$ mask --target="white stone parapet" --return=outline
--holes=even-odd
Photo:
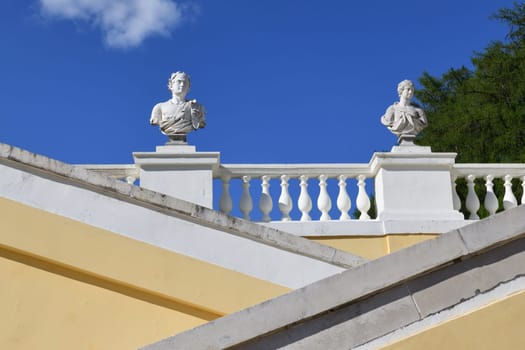
[[[521,183],[522,193],[519,203],[522,204],[525,202],[525,164],[521,163],[511,164],[455,164],[452,173],[453,179],[465,178],[467,182],[468,193],[466,199],[465,207],[470,212],[469,219],[479,219],[478,211],[481,209],[481,200],[483,200],[483,205],[490,215],[494,215],[498,210],[506,210],[518,206],[518,199],[515,194],[513,188],[513,181],[515,184],[514,188],[518,188],[518,183]],[[495,179],[499,179],[503,186],[504,195],[500,204],[494,190],[494,183]],[[476,179],[479,185],[484,184],[485,190],[485,197],[481,199],[476,191]]]
[[[459,227],[479,218],[479,209],[484,208],[489,215],[512,208],[525,201],[522,190],[525,185],[525,164],[455,164],[455,153],[432,153],[429,147],[414,146],[395,146],[391,152],[376,152],[369,163],[311,164],[219,164],[219,154],[214,152],[196,152],[194,148],[172,152],[172,146],[158,147],[157,152],[134,154],[138,166],[127,165],[120,166],[114,165],[83,166],[132,183],[139,176],[141,185],[211,207],[212,186],[216,186],[215,195],[220,194],[216,209],[224,213],[241,216],[245,219],[265,222],[274,227],[286,227],[287,231],[302,235],[333,235],[352,234],[419,233],[438,233]],[[188,167],[200,168],[202,159],[208,159],[205,179],[201,178],[201,184],[192,184],[190,194],[200,196],[205,192],[206,196],[200,199],[182,195],[161,187],[151,188],[150,170],[166,171],[169,163],[169,171],[159,184],[167,184],[188,190],[195,174],[188,172]],[[462,186],[461,197],[456,190],[456,182]],[[186,177],[173,182],[172,174]],[[467,213],[466,217],[458,211],[462,206]]]
[[[351,207],[359,209],[366,213],[366,205],[370,200],[367,193],[364,180],[371,177],[370,167],[366,164],[221,164],[214,176],[224,182],[230,183],[236,180],[242,180],[243,184],[240,206],[245,218],[249,217],[245,203],[253,202],[252,192],[246,189],[246,181],[260,181],[265,193],[261,192],[260,197],[265,197],[270,194],[271,182],[275,183],[275,188],[280,187],[279,195],[272,201],[277,203],[280,214],[279,220],[284,221],[296,220],[289,215],[293,208],[297,208],[301,213],[299,221],[312,221],[311,212],[313,203],[320,213],[319,220],[324,221],[332,220],[329,213],[334,202],[338,211],[337,220],[350,220],[349,211]],[[355,190],[360,189],[362,200],[353,205],[351,198],[347,190],[347,181],[355,181]],[[228,187],[226,192],[221,193],[221,202],[228,203],[233,200]],[[332,187],[337,192],[336,197],[329,196],[334,192],[328,190],[330,179],[337,180],[337,187]],[[290,189],[291,181],[295,182],[295,193],[299,192],[295,200],[292,198]],[[232,207],[228,206],[218,208],[225,213],[229,214]],[[308,182],[316,183],[315,188],[311,189]],[[366,220],[366,214],[361,219]],[[316,194],[312,200],[312,193]],[[359,183],[358,177],[362,177]],[[250,212],[253,207],[249,207]]]

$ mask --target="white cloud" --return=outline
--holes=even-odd
[[[104,34],[106,43],[112,47],[122,48],[138,46],[148,37],[152,35],[169,35],[170,31],[182,20],[183,8],[171,0],[39,0],[41,5],[43,14],[47,16],[75,20],[85,20],[100,28]]]

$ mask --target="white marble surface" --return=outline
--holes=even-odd
[[[220,153],[216,152],[196,152],[194,146],[186,145],[170,145],[157,147],[157,152],[133,152],[135,164],[140,170],[140,186],[155,191],[188,201],[211,209],[213,205],[213,170],[220,165]]]
[[[455,153],[435,153],[393,152],[389,153],[375,153],[371,162],[373,168],[378,169],[375,178],[375,189],[377,212],[378,219],[383,221],[400,220],[407,220],[411,221],[420,220],[440,221],[447,220],[464,220],[463,214],[454,209],[453,200],[453,187],[451,175],[451,170],[455,161]]]
[[[178,71],[172,74],[168,82],[168,87],[172,93],[172,97],[170,100],[156,104],[151,112],[150,124],[159,126],[162,133],[168,136],[171,142],[175,142],[186,143],[186,134],[192,131],[206,126],[206,121],[205,117],[206,113],[204,106],[199,103],[195,99],[187,101],[186,97],[190,88],[190,78],[187,73]]]
[[[398,137],[398,141],[401,145],[406,142],[413,145],[413,140],[421,130],[427,126],[427,119],[424,111],[420,108],[410,103],[415,91],[413,82],[409,80],[404,80],[398,84],[399,102],[396,102],[387,108],[386,112],[381,118],[381,122],[394,134]]]

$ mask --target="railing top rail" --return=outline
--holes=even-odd
[[[315,164],[222,164],[214,175],[217,178],[228,176],[232,178],[238,178],[245,176],[259,177],[264,175],[274,177],[278,177],[282,175],[287,175],[291,177],[298,177],[302,175],[313,176],[317,176],[324,175],[330,178],[341,175],[345,175],[349,177],[355,177],[359,175],[364,175],[368,177],[372,176],[371,170],[369,164],[347,163],[328,163],[324,164],[319,163]]]
[[[479,177],[485,176],[490,174],[496,177],[502,177],[508,175],[515,177],[525,176],[525,163],[470,163],[460,164],[462,163],[453,165],[453,174],[457,176],[464,176],[473,175]]]
[[[301,164],[222,164],[214,172],[214,177],[219,178],[227,176],[231,178],[240,178],[244,176],[258,177],[263,176],[278,177],[282,175],[287,175],[291,177],[298,177],[302,175],[313,177],[324,175],[330,178],[334,178],[340,175],[345,175],[349,177],[356,177],[363,174],[366,177],[374,177],[370,164],[360,163],[303,163]],[[471,175],[478,177],[483,177],[490,174],[496,177],[502,177],[508,175],[515,177],[525,176],[525,163],[455,163],[452,168],[452,172],[454,176],[461,177]],[[139,169],[133,164],[79,164],[78,167],[105,174],[112,177],[122,178],[130,176],[139,177]]]

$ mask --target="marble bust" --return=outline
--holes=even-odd
[[[171,74],[168,83],[168,88],[172,93],[172,97],[170,100],[156,104],[151,112],[150,125],[158,125],[162,133],[168,136],[168,144],[186,144],[186,134],[192,131],[200,128],[204,128],[206,124],[205,117],[206,112],[204,106],[200,104],[195,100],[187,100],[186,96],[189,91],[190,85],[190,78],[188,74],[184,72],[179,71]]]
[[[420,108],[410,103],[415,91],[413,82],[409,80],[404,80],[399,83],[397,89],[399,97],[399,101],[388,107],[385,113],[381,118],[381,123],[387,127],[390,131],[398,137],[398,142],[400,145],[405,144],[413,144],[413,141],[417,135],[423,128],[427,126],[427,120],[424,111]]]

